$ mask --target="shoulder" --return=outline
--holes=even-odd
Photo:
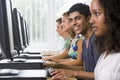
[[[84,42],[82,41],[86,38],[80,34],[76,37],[76,41],[77,43],[80,42],[78,43]]]
[[[116,53],[114,53],[110,54],[111,58],[112,59],[116,59],[114,60],[120,61],[120,52]],[[119,61],[119,63],[120,63],[120,62]]]
[[[78,37],[78,39],[84,40],[85,38],[83,35],[79,34]]]
[[[78,45],[78,44],[82,44],[83,40],[79,39],[81,40],[79,40],[75,43]]]

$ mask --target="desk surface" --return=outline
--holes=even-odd
[[[0,80],[53,80],[49,77],[48,79],[47,77],[47,71],[45,70],[20,70],[20,73],[18,75],[14,76],[0,76]],[[66,80],[77,80],[74,78],[65,78],[67,79],[63,79]]]
[[[78,80],[75,78],[66,78],[63,80]],[[54,79],[48,78],[46,79],[48,80],[52,80]]]
[[[0,80],[46,80],[47,78],[47,74],[46,70],[20,70],[20,73],[18,75],[12,76],[0,76]]]
[[[43,60],[41,59],[26,59],[26,61],[24,62],[16,62],[5,59],[4,59],[0,61],[1,65],[3,63],[8,63],[6,64],[11,63],[9,64],[14,63],[43,63]],[[18,60],[22,58],[16,58],[13,60]]]
[[[32,69],[42,69],[43,67],[43,60],[37,59],[28,59],[24,62],[13,62],[15,61],[11,62],[8,60],[1,60],[0,63],[0,68],[1,68],[4,69],[2,68],[7,69],[7,68],[14,69],[29,69],[27,70]]]

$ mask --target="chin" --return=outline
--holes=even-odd
[[[100,37],[100,34],[99,33],[95,31],[94,34],[95,32],[95,36]]]
[[[103,37],[104,35],[100,33],[95,32],[95,36],[98,37]]]
[[[80,32],[75,33],[78,34],[80,34]]]

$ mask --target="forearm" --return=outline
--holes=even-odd
[[[55,76],[52,76],[56,79],[60,79],[72,77],[77,77],[83,79],[87,80],[85,79],[94,80],[94,73],[92,72],[81,71],[75,70],[73,70],[61,69],[57,69],[53,71],[52,74],[53,75]]]
[[[58,62],[59,63],[63,63],[69,60],[67,59],[54,59],[53,61],[57,63]]]
[[[64,52],[59,55],[57,55],[50,58],[53,60],[64,59],[68,57],[68,51],[66,49]]]
[[[68,60],[60,63],[63,64],[64,64],[76,66],[83,66],[83,65],[82,61],[78,60],[80,61],[76,60]]]
[[[72,66],[64,64],[57,64],[55,67],[55,68],[59,69],[63,69],[76,70],[84,70],[83,66]]]
[[[63,57],[60,53],[60,55],[53,56],[50,58],[52,61],[60,59],[64,59],[64,55]]]
[[[50,56],[42,59],[45,60],[58,61],[60,59],[64,59],[66,57],[61,54],[60,55]]]
[[[85,79],[89,79],[94,80],[94,73],[92,72],[80,71],[75,71],[72,73],[73,77],[79,77]]]

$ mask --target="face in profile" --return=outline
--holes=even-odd
[[[63,32],[68,32],[71,28],[70,23],[68,19],[68,17],[63,16],[62,18],[62,22]]]
[[[90,8],[91,13],[91,17],[90,22],[92,24],[93,30],[96,36],[99,36],[97,37],[103,36],[107,33],[108,29],[107,24],[106,26],[105,21],[104,10],[99,3],[99,1],[97,0],[92,0]]]
[[[83,36],[84,34],[82,33],[85,33],[87,29],[87,25],[86,27],[84,23],[86,22],[85,16],[82,14],[81,14],[77,11],[74,12],[69,14],[69,20],[72,26],[73,31],[74,29],[75,34],[80,34],[80,32]]]
[[[60,36],[62,36],[63,30],[62,29],[62,25],[58,22],[57,21],[56,28],[57,26],[56,30]]]

